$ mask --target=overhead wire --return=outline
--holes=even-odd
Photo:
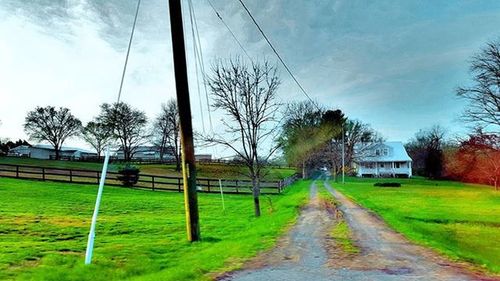
[[[281,63],[297,85],[305,96],[319,109],[319,107],[309,95],[304,88],[299,82],[288,66],[278,52],[264,32],[250,11],[242,0],[239,0],[239,1],[258,29]]]
[[[202,126],[203,133],[205,133],[205,123],[202,102],[200,86],[199,75],[198,67],[199,61],[199,57],[197,39],[195,32],[195,26],[193,17],[194,17],[193,13],[192,2],[189,0],[188,3],[188,7],[190,19],[190,24],[192,36],[193,48],[194,57],[195,71],[197,86],[198,95],[200,112],[201,116]],[[201,69],[201,64],[200,66],[200,71]]]
[[[209,4],[219,19],[224,25],[234,39],[250,61],[254,61],[252,59],[242,44],[238,39],[235,34],[224,20],[218,11],[210,0],[207,0]]]
[[[197,58],[199,62],[200,70],[202,77],[206,103],[210,127],[210,131],[214,132],[213,131],[213,126],[211,113],[210,108],[210,103],[208,95],[207,84],[207,79],[204,65],[203,50],[199,34],[197,19],[194,7],[192,0],[188,0],[189,7],[190,9],[190,13],[192,13],[192,16],[194,24],[194,28],[196,36],[196,41],[193,37],[193,40],[197,46],[198,53],[198,57]]]
[[[210,131],[213,132],[213,126],[210,107],[211,107],[209,99],[207,87],[208,81],[207,76],[205,70],[203,53],[203,49],[201,43],[198,26],[197,19],[194,7],[191,0],[188,1],[192,4],[190,6],[192,10],[194,22],[195,29],[197,38],[199,54],[199,58],[201,69],[202,76],[203,80],[203,84],[204,88],[208,114],[210,127]]]

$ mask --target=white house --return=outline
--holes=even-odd
[[[55,159],[55,150],[52,145],[40,144],[31,146],[25,145],[21,145],[16,147],[9,150],[8,156],[18,156],[34,158],[39,159]],[[60,159],[78,159],[86,157],[94,157],[98,155],[94,152],[80,148],[70,147],[66,147],[62,146],[60,150]]]
[[[358,147],[356,152],[357,156],[355,157],[354,164],[357,172],[357,176],[362,177],[412,177],[412,161],[405,149],[402,142],[382,142],[380,143],[366,144]]]

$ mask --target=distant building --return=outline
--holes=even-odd
[[[195,156],[195,160],[198,161],[211,161],[212,159],[212,155],[210,154],[196,154]]]
[[[382,142],[380,143],[365,144],[357,147],[356,152],[354,163],[358,177],[412,177],[412,160],[409,156],[402,142]]]
[[[132,156],[132,160],[161,160],[160,149],[158,146],[138,146],[134,151]],[[171,147],[165,147],[163,155],[163,160],[171,160],[175,159],[174,154],[174,149]],[[124,153],[122,149],[119,149],[116,153],[116,157],[121,160],[124,159]]]
[[[9,150],[8,156],[26,157],[38,159],[55,159],[55,148],[51,145],[37,144],[32,146],[26,145],[21,145],[16,147]],[[79,148],[71,147],[66,147],[62,146],[60,150],[60,159],[77,159],[89,157],[95,157],[98,155],[96,153],[91,151]]]

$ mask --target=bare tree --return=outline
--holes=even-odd
[[[344,126],[344,130],[345,138],[344,136],[345,150],[345,162],[347,167],[352,167],[352,162],[360,158],[366,157],[367,153],[371,153],[373,147],[382,142],[383,140],[382,136],[376,131],[371,128],[370,125],[364,123],[358,120],[347,120]]]
[[[255,208],[255,215],[260,217],[260,183],[264,165],[279,146],[273,139],[277,136],[278,127],[277,114],[280,104],[276,101],[277,95],[277,89],[280,83],[275,66],[271,66],[267,61],[262,63],[253,63],[249,66],[237,59],[224,62],[219,60],[212,68],[213,74],[207,81],[214,101],[213,107],[223,111],[228,118],[221,121],[226,130],[224,136],[215,133],[204,138],[208,142],[224,146],[235,152],[248,169],[249,175],[252,181],[252,190]],[[264,149],[265,145],[269,149]]]
[[[105,103],[101,105],[101,112],[97,120],[104,125],[111,132],[112,138],[119,140],[121,145],[121,148],[123,152],[125,161],[130,161],[139,146],[144,144],[147,137],[145,127],[147,123],[147,119],[145,113],[135,109],[125,103],[121,102],[119,103],[109,104]]]
[[[474,83],[471,87],[459,87],[456,94],[469,102],[468,107],[463,114],[463,119],[466,121],[476,123],[485,127],[492,126],[498,129],[500,126],[500,41],[488,43],[483,50],[472,58],[470,70],[473,76],[472,78]]]
[[[87,125],[82,128],[82,138],[95,149],[98,157],[100,157],[103,150],[106,145],[108,145],[111,139],[111,132],[108,127],[96,120],[87,123]]]
[[[440,178],[442,175],[444,162],[443,148],[445,144],[445,138],[446,132],[444,128],[438,125],[436,125],[428,129],[419,131],[411,141],[405,145],[408,152],[413,161],[413,165],[417,173],[431,178]]]
[[[163,159],[166,151],[172,153],[176,162],[176,170],[180,171],[181,166],[180,155],[180,128],[178,108],[175,99],[171,99],[166,104],[162,104],[160,113],[155,120],[153,127],[153,135],[155,139],[154,142],[159,148],[160,152],[160,158]]]
[[[60,149],[66,139],[72,136],[78,135],[82,125],[81,121],[71,114],[69,109],[61,107],[57,109],[52,106],[45,107],[37,107],[32,111],[29,112],[25,118],[24,129],[31,139],[38,141],[47,141],[55,148],[55,158],[60,160]]]

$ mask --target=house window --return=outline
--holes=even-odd
[[[388,155],[388,149],[383,149],[383,155],[386,156]]]
[[[384,163],[381,163],[380,166],[382,168],[384,168]]]
[[[380,156],[380,150],[378,149],[377,148],[375,152],[376,156]]]

